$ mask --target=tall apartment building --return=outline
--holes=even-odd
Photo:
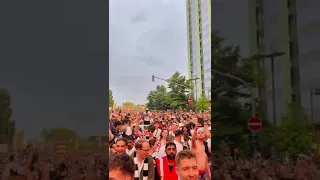
[[[188,34],[188,51],[189,79],[199,78],[194,85],[195,88],[194,91],[197,90],[198,98],[202,94],[206,94],[206,97],[211,98],[211,37],[211,5],[210,0],[186,0],[187,6],[187,28]]]
[[[301,1],[295,0],[248,0],[249,47],[251,55],[259,53],[268,53],[272,51],[285,52],[284,56],[275,59],[274,72],[275,77],[276,115],[278,120],[284,115],[286,108],[286,104],[293,101],[300,103],[309,117],[311,117],[311,108],[312,104],[311,88],[320,88],[320,72],[317,67],[320,67],[320,41],[317,40],[320,38],[320,11],[318,11],[320,5],[320,1],[316,0]],[[272,103],[272,99],[271,72],[270,61],[266,59],[262,64],[262,69],[268,75],[267,80],[266,87],[260,91],[260,95],[265,97],[267,103],[268,119],[273,118]],[[314,106],[314,119],[320,119],[320,108],[316,108],[320,106],[320,99],[315,97],[313,102]]]

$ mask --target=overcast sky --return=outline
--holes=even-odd
[[[42,129],[62,126],[74,129],[84,135],[106,135],[108,112],[108,104],[107,100],[108,90],[108,59],[107,48],[108,44],[107,37],[108,33],[107,22],[108,11],[106,1],[96,1],[78,0],[56,1],[21,1],[1,0],[0,5],[0,88],[5,88],[9,90],[12,99],[11,106],[13,110],[13,115],[12,119],[16,121],[17,130],[25,130],[27,138],[39,138]],[[75,116],[80,116],[79,127],[75,127],[75,122],[67,122],[66,119]]]
[[[186,7],[186,0],[137,0],[133,1],[127,0],[110,0],[109,37],[109,63],[110,71],[109,86],[112,91],[116,102],[121,103],[132,100],[136,103],[144,103],[149,92],[155,88],[157,84],[166,84],[158,80],[154,84],[151,79],[152,74],[164,78],[168,78],[178,71],[187,76],[188,69],[187,52]]]

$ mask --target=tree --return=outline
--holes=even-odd
[[[206,94],[201,94],[200,97],[197,102],[197,109],[200,111],[208,110],[210,106],[210,103],[205,95]]]
[[[1,88],[0,91],[0,125],[1,123],[0,130],[0,143],[7,144],[11,145],[15,131],[15,123],[11,118],[13,112],[11,106],[10,108],[11,101],[11,97],[9,93],[6,89]]]
[[[293,102],[287,105],[287,114],[282,120],[280,124],[279,128],[277,132],[277,137],[276,137],[279,144],[281,150],[288,153],[289,157],[293,159],[297,157],[298,154],[303,153],[307,153],[311,151],[312,145],[312,133],[310,130],[309,125],[305,122],[308,122],[306,118],[306,116],[300,117],[295,116],[298,114],[303,115],[304,113],[302,109],[297,103]]]
[[[251,96],[250,92],[241,82],[215,73],[212,77],[212,83],[211,87],[217,87],[213,89],[211,94],[212,100],[212,111],[214,122],[214,128],[213,130],[215,133],[213,141],[220,142],[221,139],[227,139],[234,142],[237,142],[239,146],[249,140],[243,135],[249,133],[247,127],[247,120],[250,116],[249,110],[251,109],[246,107],[250,103],[249,99]],[[211,37],[212,46],[212,58],[211,68],[218,71],[238,77],[244,80],[253,87],[256,87],[258,82],[257,74],[255,72],[255,60],[248,58],[241,57],[240,52],[240,48],[237,46],[230,46],[224,45],[224,39],[214,32]]]
[[[112,92],[109,88],[109,107],[113,107],[114,101]]]
[[[93,150],[97,150],[99,148],[98,143],[97,141],[92,141],[88,139],[84,138],[85,139],[81,139],[79,143],[79,147],[80,149]]]
[[[75,142],[77,138],[79,135],[74,131],[70,129],[64,128],[55,128],[48,130],[44,130],[42,131],[47,133],[43,133],[44,139],[45,141],[56,142],[54,141],[71,142]]]
[[[169,108],[170,108],[169,96],[165,86],[163,85],[158,85],[155,90],[153,90],[148,94],[147,98],[148,102],[147,101],[146,107],[153,110],[165,110]]]
[[[135,105],[133,102],[125,102],[122,104],[122,108],[127,109],[134,109]]]
[[[170,107],[173,109],[186,108],[187,106],[188,96],[189,98],[191,87],[191,82],[186,80],[186,77],[180,74],[182,73],[178,72],[177,72],[173,74],[173,75],[168,81],[168,87],[170,90],[169,94],[168,92],[169,98],[168,96],[170,103]]]
[[[146,107],[150,109],[164,110],[169,109],[175,109],[186,108],[187,106],[187,101],[189,96],[190,98],[190,91],[192,86],[190,81],[187,81],[185,76],[181,75],[180,72],[176,72],[167,80],[168,84],[168,89],[171,91],[167,91],[166,87],[162,85],[158,85],[155,90],[150,91],[150,92],[147,97],[147,101]]]

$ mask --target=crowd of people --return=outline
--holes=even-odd
[[[211,118],[209,112],[203,112],[197,113],[190,111],[128,111],[121,110],[117,111],[113,111],[110,116],[109,135],[110,154],[109,165],[109,179],[127,179],[124,177],[129,177],[138,180],[196,180],[200,179],[202,180],[211,179],[211,138]]]
[[[273,160],[272,158],[268,158],[262,157],[259,153],[252,157],[242,157],[234,158],[230,156],[222,155],[213,155],[212,160],[212,179],[227,180],[320,180],[320,175],[319,166],[315,164],[311,157],[305,156],[299,156],[296,161],[286,162],[282,162],[279,160]]]
[[[8,157],[3,168],[2,176],[1,174],[0,179],[2,180],[107,180],[108,178],[106,155],[105,153],[79,152],[75,152],[62,154],[33,152],[31,157],[24,153],[15,154]]]
[[[320,168],[310,157],[301,155],[295,162],[282,162],[278,160],[262,157],[259,153],[252,157],[244,157],[234,146],[227,148],[230,152],[225,153],[211,152],[211,128],[209,111],[198,113],[190,111],[130,111],[118,110],[110,113],[109,130],[109,157],[105,152],[81,151],[67,152],[62,154],[43,152],[20,152],[8,156],[0,168],[0,180],[115,180],[206,180],[210,179],[223,180],[320,180]]]

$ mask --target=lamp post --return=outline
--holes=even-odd
[[[270,59],[271,69],[271,74],[272,92],[272,100],[273,118],[273,122],[276,126],[277,122],[276,108],[275,91],[275,81],[274,64],[274,60],[276,57],[280,57],[284,55],[286,53],[284,52],[271,52],[273,53],[265,54],[258,54],[252,57],[252,58],[260,60],[265,58]]]
[[[310,88],[310,121],[313,122],[314,120],[314,111],[313,113],[314,109],[313,100],[313,96],[315,96],[320,95],[320,89],[316,88]]]
[[[227,73],[224,73],[214,69],[212,69],[212,71],[213,73],[218,74],[222,76],[228,77],[228,78],[236,80],[240,82],[247,87],[251,94],[251,99],[250,97],[251,103],[251,115],[252,117],[256,117],[256,108],[255,95],[253,87],[249,85],[246,81],[240,78]]]
[[[154,75],[152,75],[152,82],[155,82],[155,79],[157,79],[168,82],[168,83],[172,83],[186,88],[191,90],[190,87],[184,85],[170,80],[171,79],[166,79],[158,77]],[[196,78],[186,80],[189,81],[195,81],[196,86],[195,87],[195,92],[196,90],[195,95],[195,102],[197,102],[197,80],[201,78],[194,77]]]

